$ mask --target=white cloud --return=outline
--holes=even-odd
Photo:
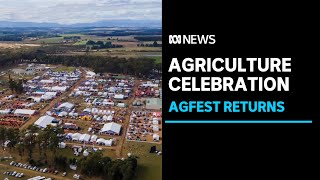
[[[69,24],[87,22],[93,22],[101,20],[124,19],[142,19],[161,20],[162,0],[0,0],[0,20],[11,21],[45,22],[51,22]]]

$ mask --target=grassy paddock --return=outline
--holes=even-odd
[[[127,142],[124,144],[124,148],[123,155],[125,155],[130,152],[133,155],[138,156],[138,165],[137,176],[136,180],[151,180],[149,179],[156,180],[162,180],[162,157],[161,155],[153,154],[149,153],[150,147],[156,145],[158,150],[162,151],[162,145],[156,144],[147,143],[139,142]]]

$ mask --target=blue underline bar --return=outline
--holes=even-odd
[[[311,124],[312,122],[312,120],[166,120],[165,123],[170,124]]]

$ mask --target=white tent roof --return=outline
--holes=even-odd
[[[116,99],[123,99],[124,97],[124,95],[122,94],[117,94],[113,97]]]
[[[121,125],[113,122],[109,123],[104,124],[103,129],[102,127],[101,132],[104,132],[111,131],[117,134],[119,134],[121,129]]]
[[[112,139],[108,140],[103,139],[105,138],[100,138],[96,141],[98,144],[102,144],[106,146],[112,146],[112,141],[113,143]]]
[[[80,140],[78,139],[82,136],[81,135],[80,133],[74,133],[72,136],[72,140]]]
[[[57,94],[57,92],[47,92],[43,95],[48,96],[55,97]]]
[[[105,146],[112,146],[112,139],[108,140],[104,140],[106,141],[104,142]]]
[[[79,141],[81,141],[88,142],[90,138],[90,135],[86,134],[82,134],[79,139]]]
[[[97,140],[97,136],[96,135],[92,135],[90,141],[91,142],[95,142]]]
[[[35,110],[25,109],[16,109],[14,113],[14,114],[18,115],[16,114],[25,115],[33,115],[35,112]]]
[[[157,134],[153,134],[153,139],[155,140],[159,140],[160,138],[161,137]]]
[[[53,83],[55,81],[51,80],[41,80],[40,83]]]
[[[46,126],[52,123],[52,121],[56,118],[54,118],[50,116],[43,116],[39,118],[34,124],[43,128],[44,128],[48,127]]]
[[[58,106],[58,109],[65,108],[72,109],[74,106],[74,104],[67,102],[64,103]]]
[[[6,110],[0,110],[0,114],[7,114],[11,111],[8,109],[4,109]]]
[[[63,91],[63,92],[67,90],[67,86],[55,86],[50,89],[53,91]]]

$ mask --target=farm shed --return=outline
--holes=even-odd
[[[114,134],[119,135],[121,130],[121,125],[113,122],[109,123],[104,124],[103,128],[101,129],[101,133],[112,134]]]

